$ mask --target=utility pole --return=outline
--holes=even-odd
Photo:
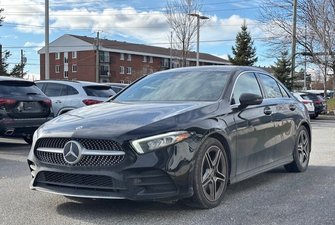
[[[172,47],[173,35],[173,31],[171,31],[171,37],[170,41],[171,39],[170,48],[170,63],[169,66],[171,70],[172,68]]]
[[[21,60],[20,73],[21,78],[23,78],[23,68],[24,60],[23,55],[23,51],[21,48]]]
[[[2,44],[0,44],[0,67],[2,67]]]
[[[294,85],[295,66],[296,48],[296,31],[297,13],[297,0],[293,0],[293,16],[292,33],[292,44],[291,49],[292,54],[291,59],[292,63],[291,74],[291,91],[293,91]]]
[[[49,0],[45,0],[45,80],[46,80],[50,79],[49,68],[50,68],[49,65],[50,61],[49,63]]]
[[[99,41],[100,43],[99,36],[99,30],[97,33],[96,48],[96,82],[100,83],[99,82],[99,43],[100,45]]]

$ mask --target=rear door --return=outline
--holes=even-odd
[[[44,118],[50,116],[50,101],[43,93],[33,82],[25,81],[0,81],[0,109],[10,117],[13,118]]]
[[[237,175],[248,177],[248,172],[254,170],[267,164],[271,158],[271,152],[273,152],[274,144],[271,138],[271,134],[273,133],[274,125],[272,121],[271,113],[272,107],[270,103],[266,101],[259,105],[253,105],[243,109],[238,108],[239,104],[239,97],[244,93],[251,93],[263,96],[258,82],[254,73],[248,72],[250,73],[243,73],[237,78],[232,95],[232,108],[234,108],[234,118],[236,125],[236,134],[235,136],[237,161],[236,162],[237,167],[236,170]]]
[[[271,133],[271,138],[272,142],[275,146],[272,150],[271,157],[270,161],[277,161],[285,158],[291,155],[294,147],[294,143],[295,119],[297,106],[296,103],[297,103],[295,99],[290,97],[284,87],[273,78],[266,74],[258,73],[258,77],[262,85],[263,91],[265,95],[265,100],[268,104],[272,106],[272,119],[274,124],[274,128]]]
[[[84,104],[80,101],[79,92],[74,88],[68,85],[64,84],[57,83],[45,82],[44,85],[45,85],[43,89],[45,94],[52,100],[53,105],[53,109],[55,116],[59,115],[62,111],[66,110],[67,111],[76,108],[80,107]]]

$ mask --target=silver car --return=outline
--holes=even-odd
[[[36,85],[51,99],[53,111],[55,116],[57,116],[79,107],[96,104],[105,101],[110,97],[116,94],[109,86],[100,84],[99,83],[80,81],[73,81],[51,80],[45,80],[41,81],[35,81]]]

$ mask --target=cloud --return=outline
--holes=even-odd
[[[27,41],[29,42],[25,42],[24,47],[34,47],[34,50],[37,51],[43,47],[45,46],[45,41],[39,42],[40,43],[33,42]]]
[[[50,32],[61,31],[68,33],[77,33],[82,30],[91,32],[102,31],[110,35],[116,35],[148,44],[153,44],[167,47],[170,30],[165,16],[163,12],[154,10],[140,11],[132,7],[114,8],[110,6],[101,8],[88,7],[84,4],[80,5],[81,0],[67,0],[63,1],[53,1],[51,5],[50,14]],[[227,18],[220,18],[216,15],[212,15],[201,28],[201,36],[202,46],[228,45],[231,46],[235,39],[237,33],[245,19],[252,36],[257,36],[261,34],[261,30],[256,20],[244,18],[238,15],[233,15]],[[39,0],[1,0],[5,6],[6,22],[17,24],[16,28],[21,32],[43,34],[44,32],[44,4]],[[65,7],[67,1],[71,7],[76,6],[70,9]],[[91,4],[89,0],[82,3]],[[104,1],[99,1],[103,5]]]

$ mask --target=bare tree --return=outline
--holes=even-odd
[[[300,50],[300,56],[303,55],[307,57],[309,62],[316,64],[322,69],[325,83],[327,79],[327,68],[331,68],[335,73],[335,22],[335,0],[298,0],[298,10],[297,15],[298,19],[297,28],[297,35],[296,35],[298,47]],[[279,45],[286,49],[291,40],[292,30],[291,17],[292,19],[292,0],[284,0],[280,1],[272,0],[267,0],[262,4],[261,15],[261,20],[265,25],[266,32],[277,38],[269,39],[269,43],[277,49]]]
[[[192,42],[197,30],[197,22],[195,17],[189,16],[189,14],[194,13],[199,13],[201,6],[197,0],[167,0],[166,9],[167,12],[166,15],[167,20],[173,33],[171,41],[173,50],[174,49],[180,50],[172,53],[179,58],[180,58],[180,63],[182,67],[186,66],[186,60],[192,47],[193,47]]]

